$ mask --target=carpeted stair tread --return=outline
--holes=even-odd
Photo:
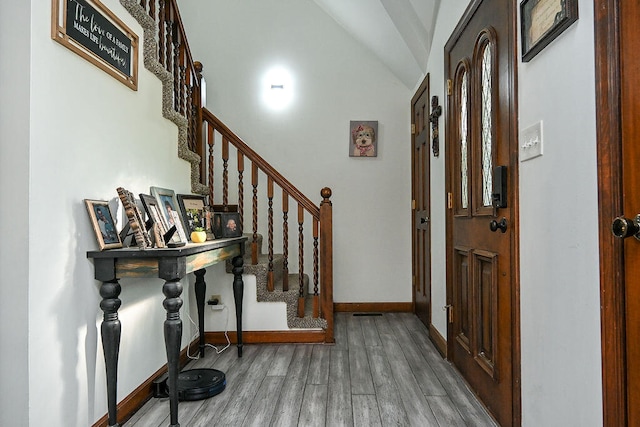
[[[261,246],[262,242],[262,235],[257,235],[258,249],[258,263],[254,265],[251,262],[251,248],[252,234],[245,234],[248,238],[245,249],[244,273],[256,275],[257,293],[257,302],[285,302],[287,307],[287,323],[290,329],[326,329],[327,323],[325,319],[313,318],[313,296],[307,294],[305,301],[305,317],[301,318],[297,315],[299,288],[299,274],[293,272],[288,275],[289,291],[282,291],[284,258],[282,254],[274,254],[273,259],[274,291],[270,292],[267,290],[268,272],[268,254],[262,254]],[[303,287],[305,293],[309,291],[309,275],[303,274]],[[232,265],[227,261],[227,272],[231,272]]]

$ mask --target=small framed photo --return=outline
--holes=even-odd
[[[221,238],[240,237],[242,234],[242,225],[241,225],[239,213],[235,212],[217,212],[213,214],[213,233],[216,238]]]
[[[165,235],[168,229],[166,221],[161,211],[156,198],[150,195],[144,194],[140,194],[139,197],[142,202],[143,206],[148,218],[154,223],[152,224],[157,224],[158,230],[161,236]],[[163,236],[163,242],[161,243],[166,243]]]
[[[115,222],[112,215],[107,201],[85,199],[84,201],[99,245],[100,250],[116,248],[122,248],[122,243],[120,237],[116,229]]]
[[[350,121],[349,156],[352,157],[377,157],[378,143],[378,121]]]
[[[188,234],[192,233],[197,228],[201,228],[206,229],[206,219],[205,196],[199,195],[192,195],[178,194],[177,199]]]
[[[557,37],[578,19],[578,0],[524,0],[520,3],[521,21],[521,30],[522,58],[523,62],[528,62]]]
[[[152,186],[150,189],[151,194],[156,200],[163,217],[166,223],[167,231],[171,229],[175,224],[176,228],[175,235],[171,238],[171,242],[187,243],[188,239],[185,230],[184,223],[178,209],[178,205],[175,193],[173,190]]]

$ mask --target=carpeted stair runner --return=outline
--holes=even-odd
[[[284,259],[282,254],[273,254],[274,291],[269,292],[267,288],[268,274],[268,255],[262,253],[262,235],[258,235],[258,262],[255,266],[251,264],[251,250],[252,234],[246,234],[248,240],[246,244],[244,262],[244,273],[256,275],[257,297],[257,302],[285,302],[287,307],[287,324],[290,329],[326,329],[327,325],[326,320],[313,317],[313,295],[307,294],[305,300],[305,318],[300,318],[297,314],[299,287],[299,274],[289,274],[289,291],[282,291],[283,265]],[[308,293],[309,285],[309,275],[303,274],[304,289]],[[227,262],[227,272],[231,273],[231,264]]]

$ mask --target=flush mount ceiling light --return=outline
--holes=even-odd
[[[273,110],[281,110],[290,105],[293,99],[293,80],[288,70],[282,67],[274,67],[265,73],[262,83],[262,94],[263,100],[268,107]]]

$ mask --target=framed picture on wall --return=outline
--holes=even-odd
[[[350,121],[349,156],[352,157],[377,157],[378,127],[378,121]]]
[[[520,3],[521,21],[521,30],[522,58],[523,62],[528,62],[557,37],[578,19],[578,0],[524,0]]]

